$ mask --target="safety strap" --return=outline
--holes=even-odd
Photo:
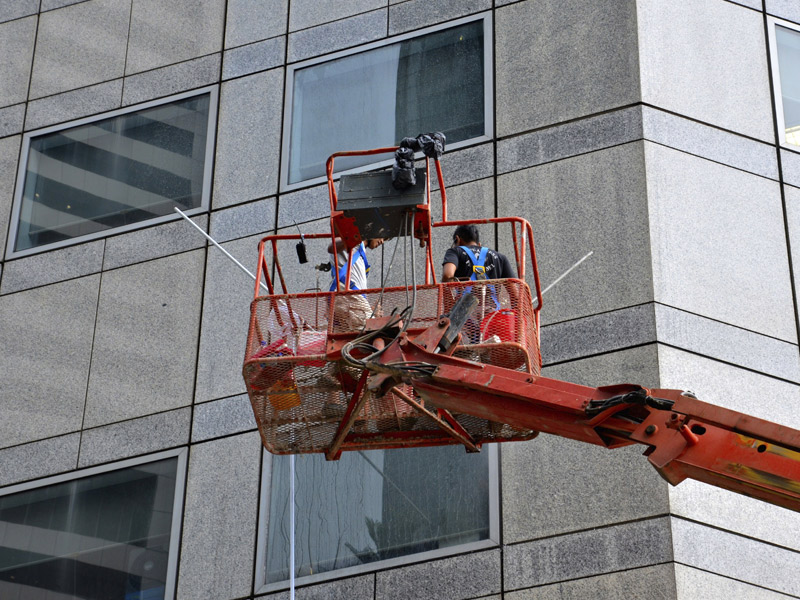
[[[477,255],[467,246],[459,246],[467,255],[471,259],[472,267],[471,281],[482,280],[486,279],[485,259],[488,253],[488,247],[482,247],[480,251]],[[496,293],[495,286],[487,286],[497,311],[501,306]],[[465,289],[465,293],[471,292],[471,286]]]
[[[363,261],[365,270],[365,274],[368,274],[370,270],[370,266],[368,262],[364,248],[363,241],[355,250],[355,255],[353,258],[353,263],[358,260],[359,256]],[[343,287],[347,279],[347,260],[340,268],[337,275]],[[336,280],[333,271],[331,271],[332,281],[329,292],[336,291]],[[350,286],[350,290],[357,290],[359,289],[351,279]]]

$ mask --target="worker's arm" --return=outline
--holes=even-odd
[[[330,254],[334,254],[346,249],[344,241],[339,237],[335,237],[336,253],[333,249],[334,245],[330,243],[327,248],[327,252]]]
[[[443,266],[442,273],[442,282],[445,283],[456,279],[455,275],[459,261],[458,253],[455,248],[452,247],[447,249],[443,258],[442,265]]]
[[[442,282],[444,283],[455,280],[456,264],[448,262],[443,264],[442,275]]]

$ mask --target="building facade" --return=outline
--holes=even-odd
[[[333,151],[394,145],[404,136],[437,129],[448,134],[448,151],[442,159],[451,219],[519,215],[532,222],[542,283],[552,282],[589,251],[593,254],[545,296],[541,332],[544,375],[593,386],[625,382],[691,390],[703,400],[800,429],[800,356],[796,268],[800,256],[800,4],[789,0],[89,0],[0,0],[0,441],[0,598],[237,600],[286,597],[369,599],[645,599],[800,598],[800,514],[692,481],[670,488],[634,447],[609,451],[546,435],[468,455],[460,447],[356,453],[334,464],[306,455],[295,460],[294,521],[290,509],[290,460],[264,453],[240,374],[254,283],[173,210],[177,207],[250,269],[256,269],[257,240],[275,231],[324,231],[329,207],[322,162]],[[328,260],[324,248],[310,246],[310,262],[286,273],[297,291],[329,285],[312,264]],[[487,229],[483,237],[507,252],[510,239]]]

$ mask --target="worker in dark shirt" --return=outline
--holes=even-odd
[[[492,279],[515,278],[516,274],[507,257],[501,253],[487,248],[480,245],[478,228],[474,225],[458,225],[455,230],[453,236],[453,246],[446,251],[443,262],[442,281],[447,282],[455,280],[470,280],[475,272],[475,279]]]
[[[453,232],[453,246],[446,251],[443,262],[442,282],[496,279],[516,278],[516,273],[506,256],[499,252],[480,245],[479,232],[476,225],[459,225]],[[511,306],[517,306],[517,292],[515,286],[508,286],[487,285],[475,290],[470,286],[464,290],[476,294],[479,302],[478,316],[469,317],[462,330],[468,343],[480,343],[483,339],[482,324],[488,315],[496,311],[500,311],[503,306],[501,288],[507,287],[508,297]],[[444,300],[446,309],[450,309],[451,298],[446,293]]]

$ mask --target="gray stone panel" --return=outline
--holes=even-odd
[[[636,12],[639,34],[639,59],[641,66],[641,98],[646,103],[767,142],[774,142],[774,135],[763,18],[761,14],[730,2],[707,0],[691,3],[638,0]],[[681,24],[671,27],[664,24]]]
[[[63,436],[55,437],[32,443],[17,446],[0,451],[0,486],[8,485],[73,470],[77,467],[78,452],[80,437],[80,433],[74,433]]]
[[[289,31],[295,31],[312,27],[328,22],[342,19],[381,8],[386,5],[386,0],[348,0],[348,2],[342,2],[338,0],[292,0],[289,19]]]
[[[796,512],[704,483],[692,480],[687,480],[674,487],[669,487],[669,493],[671,514],[706,524],[711,526],[796,551],[800,551],[800,542],[796,534],[800,525],[800,515]]]
[[[665,564],[580,579],[542,586],[505,594],[505,600],[599,600],[665,600],[677,598],[674,568],[673,564]],[[687,596],[687,598],[710,598],[707,596]]]
[[[106,240],[106,247],[103,263],[103,269],[111,269],[191,250],[205,247],[206,241],[202,234],[181,218],[179,220],[111,237]],[[192,218],[193,222],[207,232],[208,215],[202,214]]]
[[[374,600],[374,574],[364,576],[347,578],[299,588],[295,590],[295,600]],[[290,600],[289,590],[277,593],[256,597],[265,600]]]
[[[92,347],[92,340],[100,278],[93,276],[0,297],[0,349],[0,370],[3,374],[3,383],[0,388],[0,446],[6,447],[73,432],[81,428]]]
[[[494,216],[494,181],[491,177],[447,188],[448,210],[448,220],[455,220]],[[451,247],[454,227],[440,227],[433,230],[433,239],[432,254],[438,281],[441,276],[441,266],[446,250]],[[482,243],[491,247],[495,247],[493,227],[489,225],[481,225],[479,229]],[[433,219],[441,220],[441,194],[437,191],[432,193],[431,199],[432,205],[431,210]],[[498,226],[502,230],[510,231],[509,226]],[[420,254],[426,250],[418,249]],[[388,265],[389,257],[388,253],[386,259]],[[513,266],[513,257],[509,257]],[[403,281],[399,281],[397,285],[402,285]]]
[[[762,11],[762,0],[727,0],[741,5],[758,11]],[[768,3],[771,0],[767,0]]]
[[[157,98],[216,83],[220,76],[221,54],[217,53],[158,69],[126,77],[124,83],[122,105],[134,104]]]
[[[4,0],[0,6],[0,23],[32,15],[37,13],[39,9],[39,0]]]
[[[624,106],[640,100],[636,21],[637,10],[635,0],[626,0],[610,3],[597,0],[545,0],[537,3],[526,2],[510,5],[497,10],[495,19],[496,41],[496,95],[497,135],[501,137]]]
[[[797,187],[800,187],[800,153],[782,149],[780,149],[782,173],[784,183]]]
[[[266,235],[272,231],[275,225],[275,206],[276,202],[273,197],[262,200],[212,213],[210,234],[218,243],[256,234]]]
[[[99,272],[102,266],[104,239],[34,255],[6,262],[3,279],[0,285],[0,294],[6,294]]]
[[[261,445],[258,434],[253,432],[192,446],[189,465],[178,581],[177,600],[194,600],[201,598],[228,599],[250,595],[253,568],[259,489]]]
[[[667,485],[642,455],[643,448],[634,446],[610,451],[601,447],[552,436],[541,435],[534,441],[509,445],[503,449],[503,511],[504,543],[510,543],[558,535],[565,532],[601,527],[608,524],[655,516],[669,512]],[[591,498],[591,510],[586,507],[586,498]]]
[[[245,393],[245,385],[241,374],[249,325],[250,307],[254,290],[254,282],[217,249],[211,249],[207,257],[206,279],[196,385],[196,401],[200,402]],[[222,246],[254,274],[257,266],[257,244],[262,235],[226,244]]]
[[[475,598],[501,592],[501,558],[499,550],[490,550],[378,572],[376,578],[375,600],[416,600],[422,598],[435,598],[439,600],[455,600],[465,598]]]
[[[778,179],[777,157],[774,146],[762,143],[662,111],[646,106],[642,106],[644,134],[645,139],[733,167],[772,179]]]
[[[224,51],[222,73],[224,80],[274,68],[282,65],[284,61],[286,39],[285,35]]]
[[[653,305],[649,303],[546,326],[541,329],[541,347],[543,364],[550,364],[623,349],[656,341],[656,321]],[[548,309],[547,300],[545,295],[543,311]]]
[[[493,217],[495,210],[495,199],[494,180],[490,177],[464,183],[460,185],[449,186],[445,173],[448,216],[448,221]],[[452,244],[453,227],[434,228],[434,259],[443,258],[445,252]],[[441,193],[437,190],[431,193],[431,207],[432,219],[441,221],[442,215]],[[488,225],[478,226],[481,237],[481,241],[493,247],[495,246],[492,226]]]
[[[657,518],[548,538],[532,542],[507,546],[504,555],[504,584],[507,591],[539,585],[545,585],[569,580],[656,565],[672,560],[669,518]],[[589,510],[595,506],[591,502]]]
[[[732,598],[739,600],[789,600],[786,595],[770,591],[759,586],[750,585],[736,580],[679,564],[675,564],[675,576],[678,600],[693,600],[699,598],[706,600],[728,600]]]
[[[681,519],[673,518],[671,524],[675,561],[684,565],[730,578],[734,580],[759,586],[772,591],[800,597],[800,579],[796,576],[800,568],[800,553],[766,544],[760,541],[737,535]]]
[[[256,429],[256,424],[251,404],[247,395],[240,395],[233,397],[200,404],[195,407],[192,430],[192,443],[200,442],[215,438]]]
[[[225,34],[225,48],[243,45],[281,35],[286,33],[288,18],[288,0],[229,0],[227,4],[227,10]]]
[[[56,9],[86,1],[87,0],[42,0],[41,12],[43,12]]]
[[[791,252],[792,272],[795,282],[800,281],[800,189],[789,186],[783,186],[787,229]],[[0,217],[0,222],[2,222],[2,217]]]
[[[291,227],[295,222],[301,224],[320,219],[327,218],[330,214],[330,202],[327,185],[314,186],[316,187],[305,188],[279,196],[278,211],[278,228]]]
[[[384,8],[308,29],[289,34],[287,62],[294,62],[380,39],[386,36],[387,26],[387,9]]]
[[[532,223],[542,285],[546,287],[591,250],[594,254],[548,292],[542,312],[543,323],[553,323],[652,301],[652,279],[649,250],[648,218],[644,174],[645,166],[642,142],[635,142],[499,176],[497,181],[498,197],[498,214],[522,216]],[[505,248],[509,240],[501,240]]]
[[[41,14],[38,30],[30,93],[30,98],[37,98],[122,77],[124,70],[131,0],[93,0]]]
[[[283,102],[283,73],[280,68],[227,82],[222,85],[216,155],[213,202],[214,209],[224,207],[277,193],[279,176],[279,150],[281,146],[281,134]]]
[[[14,184],[17,173],[17,164],[20,148],[20,136],[8,137],[0,140],[0,256],[5,255],[6,245],[6,234],[8,228],[13,200]]]
[[[84,430],[81,439],[79,466],[80,468],[180,446],[188,443],[191,418],[191,408],[183,408],[101,427]]]
[[[225,14],[225,3],[214,0],[173,0],[166,2],[159,0],[136,0],[133,4],[131,19],[125,74],[128,75],[196,58],[221,51]]]
[[[19,133],[22,131],[25,117],[25,104],[21,103],[0,109],[0,138]]]
[[[103,273],[87,400],[85,427],[92,427],[172,409],[192,404],[205,252],[199,250]]]
[[[797,345],[786,342],[669,307],[657,304],[655,308],[655,316],[659,342],[663,343],[770,375],[791,381],[800,382],[800,358]]]
[[[780,189],[776,182],[661,146],[645,142],[649,214],[654,294],[658,302],[746,329],[792,342],[797,340],[794,318]]]
[[[411,0],[390,7],[389,14],[389,35],[393,35],[427,26],[490,9],[492,5],[491,0]]]
[[[632,348],[544,367],[543,372],[544,376],[593,387],[605,385],[611,385],[623,383],[631,383],[650,388],[660,387],[658,364],[658,350],[656,344],[649,344],[641,347]]]
[[[552,127],[546,129],[501,140],[497,143],[498,165],[498,173],[509,172],[637,140],[642,138],[642,107],[632,107]]]
[[[119,108],[121,104],[122,90],[122,78],[115,80],[36,100],[29,103],[25,123],[26,130],[35,129]]]
[[[446,189],[456,185],[494,176],[494,146],[489,143],[446,152],[440,161],[442,169],[444,182]],[[433,162],[430,166],[430,176],[431,190],[439,190],[438,180]],[[425,166],[423,162],[419,161],[419,167]]]
[[[796,23],[800,23],[800,6],[793,0],[766,0],[765,4],[767,13]]]
[[[25,101],[27,97],[37,25],[37,16],[33,16],[0,24],[0,47],[3,48],[4,58],[0,63],[0,106],[5,106]]]

